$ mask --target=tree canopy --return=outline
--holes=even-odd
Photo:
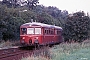
[[[22,0],[24,1],[18,0],[2,0],[4,1],[0,2],[0,40],[9,40],[7,39],[15,40],[19,40],[19,36],[20,34],[19,30],[21,29],[19,29],[21,25],[27,22],[30,22],[32,18],[35,21],[47,24],[55,25],[57,26],[61,26],[63,29],[63,34],[62,34],[63,36],[65,41],[78,41],[80,42],[85,40],[86,39],[90,38],[90,20],[89,16],[90,17],[88,13],[87,15],[83,12],[85,11],[81,11],[71,14],[69,14],[68,11],[65,10],[61,10],[56,7],[50,6],[46,7],[42,5],[39,5],[39,0],[24,0],[26,1]]]
[[[69,40],[67,41],[71,40],[74,41],[72,40],[77,41],[79,41],[80,42],[88,38],[89,37],[90,25],[90,19],[87,15],[86,17],[85,14],[82,10],[82,12],[77,12],[73,14],[71,15],[73,16],[69,15],[68,17],[66,23],[65,21],[64,32],[65,39],[66,41]]]

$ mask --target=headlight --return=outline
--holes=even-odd
[[[34,38],[37,39],[38,39],[38,37]]]
[[[38,37],[35,37],[34,39],[34,43],[40,43],[38,41]]]
[[[34,40],[34,43],[39,43],[38,40]]]
[[[24,39],[25,39],[25,37],[21,38]]]

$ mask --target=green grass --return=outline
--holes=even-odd
[[[90,44],[83,44],[76,43],[72,44],[63,44],[56,46],[51,49],[50,49],[52,53],[53,51],[52,55],[52,58],[50,59],[55,60],[90,60]]]
[[[4,40],[0,42],[0,46],[1,50],[3,48],[9,48],[15,46],[19,46],[19,42],[20,44],[19,40],[17,41],[8,41],[10,40],[6,41],[4,41]]]
[[[59,45],[53,45],[55,46],[51,48],[47,48],[47,46],[44,50],[42,49],[38,51],[35,51],[33,55],[26,58],[22,58],[21,60],[90,60],[90,42],[85,42],[83,43],[70,43],[72,44],[67,43],[63,43]]]
[[[79,43],[62,43],[58,45],[54,45],[52,48],[48,47],[45,47],[39,50],[35,50],[32,55],[28,57],[28,56],[24,58],[20,59],[21,60],[90,60],[90,41],[85,41],[87,42]],[[6,48],[11,47],[15,45],[18,45],[16,41],[16,44],[14,41],[14,45],[12,42],[8,41],[6,42],[1,42],[0,44],[0,48],[6,47],[8,47]]]
[[[0,44],[0,48],[2,48],[7,47],[7,48],[12,46],[12,43],[9,41],[4,42],[6,41],[2,41]]]

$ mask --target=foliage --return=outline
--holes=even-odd
[[[67,44],[69,43],[64,44],[66,43],[58,45],[53,47],[53,48],[50,49],[52,57],[52,60],[89,60],[90,59],[89,55],[90,57],[89,53],[90,55],[90,50],[89,52],[90,48],[90,43],[89,45],[90,42],[86,44],[85,43],[79,44],[80,43],[75,43]]]
[[[16,10],[12,8],[9,8],[9,10],[6,6],[0,5],[1,10],[0,11],[1,12],[0,17],[0,34],[1,38],[0,39],[8,40],[9,39],[14,39],[19,38],[19,28],[22,23],[24,23],[24,20],[18,17],[18,13],[17,10]],[[19,24],[19,22],[20,22],[20,23]]]
[[[24,57],[20,60],[29,60],[27,59],[34,60],[51,60],[50,57],[51,57],[49,49],[49,47],[44,46],[42,47],[38,50],[36,49],[37,50],[33,50],[33,52],[29,55],[25,57]]]
[[[6,41],[0,41],[0,49],[6,48],[17,47],[20,45],[20,41],[15,40],[17,41],[12,41],[8,40]]]
[[[41,56],[35,57],[33,56],[29,57],[31,56],[24,58],[20,59],[23,60],[52,60]]]
[[[1,8],[0,11],[0,40],[9,40],[7,39],[18,40],[19,38],[19,31],[20,25],[24,24],[22,23],[30,22],[32,18],[35,22],[35,20],[38,22],[49,24],[55,25],[53,24],[58,25],[60,26],[61,25],[58,19],[56,19],[47,13],[43,11],[43,9],[44,8],[41,9],[42,11],[41,13],[36,13],[39,11],[37,10],[29,10],[28,7],[13,8],[9,8],[5,5],[2,5],[1,3],[0,8]]]
[[[86,42],[78,43],[62,43],[59,45],[53,45],[55,46],[48,48],[50,47],[46,47],[45,49],[45,47],[42,49],[38,50],[34,50],[33,54],[31,54],[31,56],[24,58],[20,59],[23,60],[29,60],[27,59],[36,60],[89,60],[90,58],[90,41],[87,40]],[[47,56],[49,57],[46,57]],[[41,57],[42,57],[42,58],[41,59]]]
[[[6,4],[7,6],[7,7],[11,8],[11,7],[15,8],[20,7],[26,5],[27,5],[29,9],[32,9],[37,6],[38,2],[39,4],[38,0],[2,0],[2,4]]]
[[[39,4],[38,0],[27,0],[28,3],[27,4],[28,7],[32,9],[37,6],[38,2]]]
[[[12,7],[16,8],[19,4],[18,5],[18,0],[2,0],[2,4],[6,4],[8,7]]]
[[[63,28],[64,21],[67,20],[68,15],[68,11],[64,10],[63,11],[58,9],[57,7],[53,7],[53,6],[46,7],[42,5],[38,5],[35,10],[37,12],[35,13],[42,14],[42,12],[48,13],[47,14],[52,16],[52,19],[53,17],[55,21],[53,21],[55,25],[62,26]]]
[[[42,5],[38,5],[39,1],[38,3],[39,0],[28,0],[24,1],[18,0],[3,0],[0,4],[0,40],[5,39],[3,40],[12,39],[19,39],[19,29],[20,25],[24,24],[22,23],[30,22],[32,18],[35,21],[39,22],[53,25],[60,26],[63,28],[63,33],[65,34],[63,34],[65,41],[70,40],[74,40],[83,41],[85,39],[89,38],[90,32],[90,28],[89,23],[90,25],[90,19],[88,14],[88,16],[84,16],[86,15],[82,12],[77,12],[73,14],[72,15],[72,16],[68,14],[68,11],[64,10],[63,11],[58,9],[57,7],[53,7],[53,6],[46,7]],[[9,8],[8,6],[9,3]]]
[[[65,21],[64,32],[65,41],[67,41],[72,40],[81,42],[82,41],[88,38],[89,34],[90,26],[90,18],[87,16],[85,16],[84,12],[77,12],[75,13],[71,16],[68,17],[67,21]]]

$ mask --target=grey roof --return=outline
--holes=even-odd
[[[59,29],[63,29],[61,27],[53,25],[46,24],[37,22],[31,22],[33,23],[30,22],[28,23],[26,23],[20,26],[35,26],[33,25],[44,27],[50,27]]]

